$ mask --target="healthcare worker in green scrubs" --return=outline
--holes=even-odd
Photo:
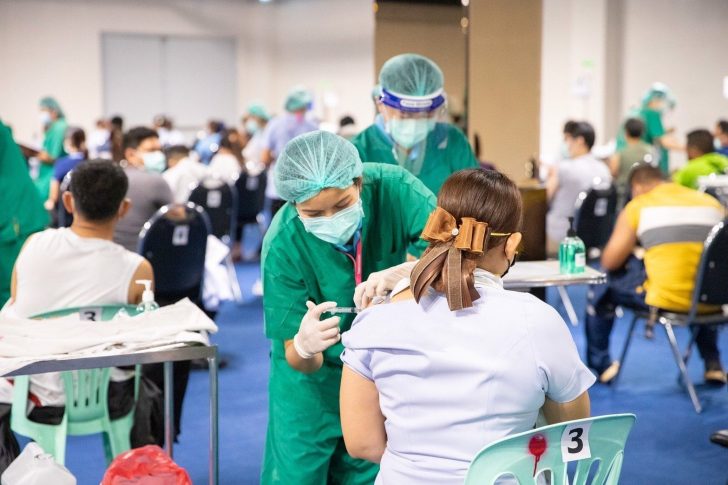
[[[10,129],[0,121],[0,208],[0,276],[0,308],[4,305],[10,295],[10,286],[12,271],[15,261],[27,237],[33,233],[44,229],[49,222],[49,217],[43,206],[43,201],[39,196],[29,176],[25,160],[19,148],[13,139]]]
[[[434,196],[418,179],[400,167],[382,164],[362,164],[355,148],[343,138],[328,132],[314,131],[290,140],[278,158],[274,178],[278,192],[287,202],[276,215],[265,237],[262,252],[262,272],[264,288],[265,333],[272,341],[269,389],[269,419],[261,483],[287,485],[372,484],[378,471],[378,465],[349,457],[343,441],[339,413],[339,393],[342,368],[340,334],[349,329],[355,315],[348,313],[334,315],[326,312],[334,307],[353,307],[354,287],[372,273],[404,262],[408,247],[423,251],[426,244],[419,236],[436,201]]]
[[[669,89],[665,84],[656,81],[644,95],[639,109],[633,110],[630,114],[630,118],[635,117],[640,118],[646,126],[642,136],[643,141],[654,146],[659,155],[659,166],[664,174],[669,174],[669,150],[684,150],[684,146],[678,142],[674,136],[663,126],[663,117],[666,112],[674,108],[675,101]],[[626,140],[623,125],[617,138],[616,150],[619,151],[626,147]]]
[[[468,140],[460,130],[452,124],[438,121],[445,108],[444,79],[440,68],[428,58],[415,54],[402,54],[389,59],[382,67],[379,79],[381,93],[377,102],[379,113],[374,123],[352,140],[364,162],[373,162],[400,165],[418,177],[436,195],[444,182],[455,171],[479,166]]]
[[[55,160],[66,155],[64,148],[64,141],[68,125],[66,121],[64,113],[59,104],[53,97],[44,97],[39,101],[40,113],[40,120],[45,131],[42,146],[42,150],[37,156],[41,163],[38,175],[34,182],[43,201],[47,200],[52,179],[53,173],[53,168]]]

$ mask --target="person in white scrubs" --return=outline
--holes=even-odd
[[[502,173],[474,169],[459,171],[448,178],[439,193],[437,208],[432,214],[421,236],[431,244],[404,283],[405,291],[392,296],[392,302],[365,309],[342,337],[344,367],[341,386],[341,421],[346,448],[351,455],[381,464],[377,484],[462,484],[470,463],[480,449],[498,439],[534,428],[540,409],[549,423],[589,417],[590,408],[587,390],[596,380],[579,358],[575,344],[564,321],[554,309],[530,294],[504,290],[501,278],[512,265],[521,239],[522,201],[516,185]],[[380,283],[387,278],[374,276]]]

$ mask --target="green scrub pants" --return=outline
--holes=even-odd
[[[378,465],[362,460],[352,458],[346,451],[342,435],[339,414],[313,410],[308,412],[300,413],[291,412],[285,405],[269,403],[269,417],[264,460],[261,481],[262,485],[276,484],[291,485],[358,485],[373,484],[379,469]]]

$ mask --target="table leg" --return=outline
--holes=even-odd
[[[217,485],[219,480],[219,452],[218,448],[219,440],[218,431],[218,373],[217,350],[215,347],[214,355],[208,358],[210,399],[210,458],[209,469],[210,481],[210,485]]]
[[[164,362],[163,366],[164,378],[164,407],[165,439],[166,451],[170,458],[173,458],[174,426],[174,387],[173,364],[172,362]]]
[[[558,286],[557,288],[572,326],[578,326],[578,318],[565,286]]]

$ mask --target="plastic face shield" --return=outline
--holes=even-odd
[[[446,101],[442,88],[429,96],[408,96],[397,94],[382,88],[379,100],[381,104],[388,108],[388,112],[396,117],[405,119],[410,118],[424,118],[437,117],[444,106]]]

